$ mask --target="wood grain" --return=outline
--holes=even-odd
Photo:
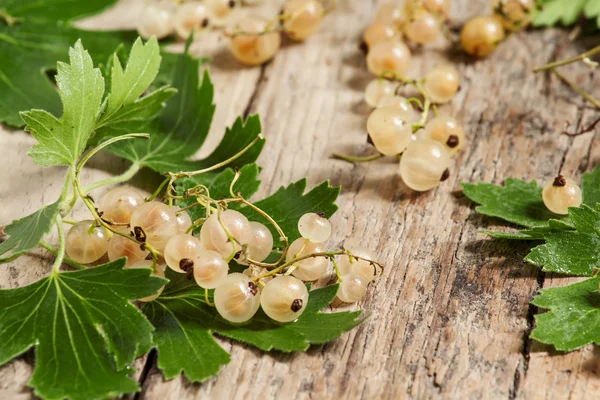
[[[374,15],[376,3],[364,0],[343,0],[316,36],[301,44],[286,42],[274,61],[257,69],[241,67],[226,51],[226,41],[211,34],[193,45],[193,55],[212,57],[209,67],[216,89],[217,112],[204,154],[217,144],[224,127],[241,114],[260,113],[267,144],[259,160],[263,184],[257,199],[306,176],[311,186],[327,179],[343,188],[332,223],[335,229],[330,247],[361,245],[375,250],[388,270],[359,306],[372,314],[365,323],[332,343],[295,354],[266,354],[250,347],[219,339],[222,346],[232,353],[232,362],[217,376],[202,384],[189,384],[182,376],[166,382],[157,368],[155,356],[138,362],[138,374],[145,361],[149,370],[142,377],[141,399],[213,398],[218,399],[431,399],[588,399],[600,397],[600,352],[591,346],[569,354],[559,354],[527,338],[537,310],[528,303],[539,288],[565,285],[574,279],[547,275],[522,261],[528,245],[489,240],[478,229],[501,222],[478,215],[460,191],[460,181],[501,183],[506,177],[547,180],[559,171],[576,179],[599,162],[598,142],[592,133],[574,139],[558,135],[566,120],[578,125],[593,120],[599,114],[547,74],[533,75],[532,68],[554,58],[574,55],[591,46],[586,42],[569,43],[566,31],[552,30],[521,32],[510,37],[489,59],[477,61],[449,50],[444,41],[414,51],[413,77],[422,75],[428,68],[442,62],[455,62],[462,76],[461,90],[453,102],[439,111],[456,116],[465,126],[470,143],[455,161],[450,179],[431,192],[419,194],[407,190],[397,175],[397,163],[387,159],[369,164],[353,165],[329,158],[333,152],[368,154],[364,127],[369,111],[362,99],[364,86],[371,79],[357,45],[361,32]],[[5,149],[5,166],[0,173],[0,223],[29,213],[58,195],[64,170],[38,168],[24,153],[34,140],[20,131],[0,132],[0,148]],[[31,352],[0,368],[0,398],[21,399],[33,396],[26,386],[34,358]],[[15,287],[37,280],[47,272],[49,263],[45,252],[0,267],[0,287]],[[108,14],[85,22],[84,27],[125,28],[139,9],[140,1],[126,0]],[[455,28],[469,17],[487,12],[488,1],[454,1],[450,24]],[[123,170],[126,163],[104,154],[85,173],[85,180],[100,179]],[[600,97],[600,79],[591,77],[584,65],[565,66],[564,73]],[[261,13],[274,13],[279,2],[271,3]],[[143,175],[135,181],[144,186]]]

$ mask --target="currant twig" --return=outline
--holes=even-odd
[[[40,246],[44,248],[51,253],[56,256],[58,255],[59,251],[55,248],[46,242],[42,240],[39,243]],[[63,261],[72,266],[79,269],[86,269],[87,267],[79,263],[78,263],[65,255]]]
[[[86,187],[84,191],[88,192],[103,186],[110,185],[119,184],[128,181],[135,176],[140,169],[140,165],[137,163],[133,163],[125,172],[119,175],[96,182],[93,184]]]
[[[588,58],[597,53],[600,52],[600,45],[577,56],[571,58],[550,63],[534,68],[534,72],[538,72],[546,70],[553,69],[560,66],[566,65],[580,61],[585,60],[583,59]]]
[[[600,101],[598,100],[588,93],[579,88],[578,86],[555,69],[550,70],[561,80],[566,84],[573,90],[578,94],[596,107],[600,109]]]

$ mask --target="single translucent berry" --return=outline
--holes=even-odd
[[[409,40],[419,44],[426,44],[434,41],[440,36],[440,22],[436,17],[424,8],[419,8],[410,14],[410,17],[404,27],[404,33]]]
[[[94,262],[100,259],[103,255],[107,253],[109,238],[105,228],[101,227],[97,227],[95,222],[90,220],[84,220],[73,225],[69,230],[66,236],[66,254],[75,261],[82,264],[86,264]]]
[[[177,222],[178,230],[179,233],[187,233],[189,228],[191,227],[193,223],[191,218],[188,212],[178,207],[171,207],[175,213]]]
[[[314,243],[322,243],[328,240],[331,235],[331,225],[328,219],[323,215],[315,213],[308,213],[299,218],[298,225],[299,234],[304,238],[309,240]]]
[[[460,85],[460,80],[458,72],[453,66],[445,64],[447,65],[439,65],[430,70],[425,77],[424,89],[433,103],[447,103],[454,97],[458,90]]]
[[[122,257],[127,257],[126,266],[130,266],[136,264],[136,263],[145,259],[149,253],[147,250],[142,249],[140,245],[134,241],[126,237],[114,233],[108,243],[108,247],[107,251],[109,260],[112,261]],[[121,229],[121,233],[127,234],[127,229]]]
[[[450,156],[444,145],[432,139],[422,139],[410,143],[406,150],[402,155],[400,162],[399,173],[405,184],[410,188],[416,191],[426,191],[432,189],[443,180],[447,178]]]
[[[554,180],[550,181],[544,186],[542,194],[544,204],[550,211],[556,214],[564,215],[568,214],[568,207],[579,207],[582,202],[582,193],[580,187],[572,180],[559,175]]]
[[[153,265],[153,261],[149,260],[142,260],[128,267],[129,268],[143,268],[152,269]],[[162,286],[156,294],[142,298],[138,299],[139,301],[144,302],[149,302],[154,300],[160,296],[163,291],[165,286]],[[164,269],[158,267],[152,270],[151,275],[156,276],[161,278],[165,278],[165,274]]]
[[[203,0],[210,17],[211,24],[218,27],[224,26],[230,23],[235,19],[237,11],[240,7],[240,0]]]
[[[448,116],[438,116],[427,122],[424,129],[420,132],[419,137],[423,139],[432,139],[444,145],[451,156],[455,155],[460,149],[464,147],[465,141],[464,131],[462,127],[455,118]]]
[[[140,36],[147,39],[155,35],[158,40],[170,35],[173,31],[173,16],[169,8],[161,4],[146,4],[138,19],[137,30]]]
[[[279,322],[290,322],[296,320],[304,311],[308,302],[309,293],[304,283],[300,280],[291,276],[278,276],[266,284],[262,291],[261,298],[261,306],[264,312],[272,319]]]
[[[279,49],[281,44],[281,36],[279,32],[272,30],[267,32],[268,26],[268,21],[257,17],[247,17],[238,22],[233,28],[231,43],[231,49],[234,56],[238,61],[248,65],[259,65],[264,63],[273,58]]]
[[[418,119],[418,115],[405,97],[397,95],[386,95],[380,98],[377,104],[376,108],[385,108],[390,107],[395,108],[401,110],[411,116],[410,118],[410,122],[414,122]]]
[[[167,243],[164,252],[165,261],[170,268],[176,272],[183,273],[188,273],[195,267],[201,254],[206,251],[200,240],[192,235],[180,233],[171,237]]]
[[[352,256],[345,254],[336,256],[336,262],[340,274],[344,276],[351,273],[359,276],[367,283],[373,280],[376,275],[375,267],[367,260],[374,261],[374,255],[369,251],[363,248],[354,248],[349,250]],[[362,257],[358,260],[353,256]]]
[[[394,26],[399,27],[403,25],[405,20],[405,14],[402,8],[395,2],[391,2],[381,5],[378,10],[375,18],[375,22],[389,24]]]
[[[385,73],[390,73],[399,76],[404,76],[410,68],[412,57],[410,50],[400,39],[388,39],[375,44],[369,51],[367,55],[367,67],[372,74],[379,76]]]
[[[197,1],[191,1],[179,5],[174,16],[174,28],[179,38],[186,40],[192,32],[199,31],[207,28],[210,23],[210,16],[207,8],[204,3]]]
[[[99,205],[99,211],[102,212],[102,216],[105,220],[120,224],[127,224],[130,222],[133,211],[140,205],[144,203],[144,198],[139,192],[132,188],[124,186],[120,186],[112,189],[106,193],[100,198]]]
[[[491,0],[491,6],[494,13],[506,30],[513,31],[523,29],[528,26],[531,21],[532,14],[536,7],[536,3],[535,0]]]
[[[316,0],[287,0],[283,7],[283,28],[286,33],[291,39],[299,41],[304,40],[316,32],[320,26],[324,16],[324,8],[320,1]]]
[[[366,288],[368,283],[362,276],[354,273],[350,273],[343,276],[343,279],[340,285],[337,293],[337,297],[342,301],[348,303],[353,303],[361,300],[366,292]]]
[[[304,281],[313,281],[322,277],[325,273],[329,265],[329,258],[321,256],[316,257],[311,257],[298,261],[293,264],[294,269],[292,273],[295,277]],[[286,256],[286,262],[290,262],[295,259],[312,254],[325,252],[324,244],[310,242],[303,238],[297,238],[289,247]]]
[[[236,323],[246,322],[255,315],[260,305],[261,294],[258,285],[253,282],[248,276],[240,273],[233,273],[226,276],[215,289],[214,294],[214,302],[218,313],[226,320]]]
[[[366,29],[363,34],[363,40],[369,49],[370,48],[382,41],[392,38],[398,34],[396,27],[393,25],[379,22],[375,22]]]
[[[412,130],[411,121],[413,117],[411,113],[395,107],[382,107],[372,111],[367,121],[367,131],[374,145],[379,152],[385,155],[396,155],[402,153],[410,143],[412,134]]]
[[[228,264],[219,253],[209,250],[203,250],[200,254],[194,261],[193,274],[196,282],[201,288],[212,289],[218,286],[224,280],[227,275],[229,270],[229,266]]]
[[[451,3],[450,0],[422,0],[422,6],[428,11],[433,14],[441,21],[445,20],[449,15]]]
[[[225,210],[220,213],[220,218],[218,213],[214,213],[203,223],[200,233],[200,239],[205,248],[219,252],[225,259],[229,259],[239,251],[241,251],[243,245],[247,245],[251,240],[252,236],[252,230],[248,220],[244,215],[237,211],[233,210]],[[226,229],[232,237],[231,241],[225,230]]]
[[[487,57],[494,51],[496,47],[505,37],[505,33],[504,28],[497,17],[491,16],[478,16],[466,22],[462,27],[460,39],[462,46],[467,53],[477,57]]]
[[[396,89],[396,84],[391,81],[385,79],[381,79],[377,78],[379,79],[374,79],[366,85],[365,92],[365,100],[368,105],[372,107],[376,107],[381,99],[385,96],[393,95]]]
[[[132,231],[136,232],[136,228],[141,228],[145,237],[142,241],[144,241],[158,251],[162,251],[165,247],[168,240],[178,232],[178,224],[175,210],[167,205],[162,203],[153,201],[143,204],[136,208],[132,214],[130,223]]]
[[[258,222],[250,221],[249,223],[252,234],[247,247],[247,256],[252,260],[260,262],[264,261],[270,254],[273,248],[273,237],[269,229],[264,225]]]

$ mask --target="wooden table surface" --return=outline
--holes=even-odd
[[[462,74],[461,90],[452,103],[441,108],[440,113],[454,115],[464,124],[469,142],[454,162],[449,180],[434,190],[419,195],[406,189],[397,174],[397,163],[387,159],[356,166],[331,159],[332,152],[367,154],[370,150],[365,143],[365,123],[369,110],[363,101],[363,90],[370,77],[358,45],[360,33],[372,19],[377,5],[369,0],[339,0],[337,10],[327,17],[322,30],[304,44],[285,43],[275,60],[264,67],[244,68],[226,51],[227,40],[210,34],[194,43],[193,55],[213,57],[209,69],[215,83],[217,110],[209,141],[202,154],[214,147],[225,129],[239,114],[260,113],[267,143],[259,161],[263,183],[257,199],[306,176],[311,186],[327,179],[343,188],[333,220],[334,233],[330,247],[360,245],[373,249],[388,267],[385,274],[358,305],[372,315],[363,324],[330,344],[312,347],[307,353],[269,354],[224,339],[218,341],[233,357],[217,376],[202,384],[191,384],[181,377],[165,382],[153,358],[139,360],[136,365],[144,399],[177,399],[200,398],[227,399],[595,399],[600,398],[600,351],[592,346],[564,355],[528,339],[537,309],[528,303],[539,288],[560,286],[575,280],[544,273],[522,261],[528,245],[490,240],[478,230],[501,222],[475,214],[472,203],[461,194],[460,182],[502,182],[506,177],[546,180],[560,172],[578,179],[599,162],[598,141],[592,133],[573,139],[558,134],[567,120],[576,126],[596,118],[599,113],[549,75],[531,73],[533,66],[582,52],[591,42],[570,42],[566,30],[527,31],[513,35],[488,59],[477,61],[450,51],[444,41],[414,51],[413,76],[420,76],[436,63],[452,61]],[[58,197],[64,169],[37,167],[25,153],[35,140],[23,132],[0,128],[0,142],[4,163],[0,173],[0,224],[25,215]],[[47,253],[41,251],[0,267],[0,286],[5,288],[26,285],[46,275],[51,267]],[[32,371],[35,354],[31,351],[0,368],[0,399],[28,399],[34,396],[26,385]],[[106,29],[129,26],[140,8],[141,0],[126,0],[103,16],[84,22],[82,26]],[[123,171],[128,163],[106,154],[94,159],[83,176],[87,183]],[[455,29],[470,16],[488,13],[488,0],[454,0],[450,22]],[[563,72],[593,93],[600,96],[600,78],[591,77],[585,64],[565,67]],[[275,12],[280,1],[267,1],[261,13]],[[150,187],[143,172],[134,181],[142,187]],[[83,207],[77,208],[76,217],[87,216]]]

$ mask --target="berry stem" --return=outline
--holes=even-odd
[[[596,107],[600,109],[600,101],[598,100],[588,93],[577,87],[577,85],[553,68],[551,71],[561,80],[570,87],[574,91],[585,99]]]
[[[558,61],[550,63],[534,68],[534,72],[538,72],[550,69],[554,70],[553,69],[560,66],[566,65],[580,61],[581,61],[599,52],[600,52],[600,45],[577,56],[571,58]]]
[[[75,172],[77,176],[79,175],[81,170],[90,158],[94,156],[98,152],[102,149],[110,145],[119,141],[138,138],[149,139],[149,134],[143,133],[132,133],[115,137],[107,140],[101,143],[86,153],[80,160],[78,164]]]
[[[125,172],[119,175],[99,181],[85,188],[85,191],[88,192],[103,186],[117,184],[122,183],[128,181],[135,176],[140,169],[140,165],[137,163],[133,163]]]
[[[54,263],[52,267],[52,274],[53,276],[57,275],[64,259],[65,255],[66,247],[66,243],[64,231],[62,222],[62,218],[60,214],[57,214],[55,218],[55,224],[57,227],[59,239],[59,247],[56,254],[56,258]]]
[[[335,262],[335,257],[330,257],[330,259],[333,265],[338,281],[339,282],[341,283],[343,280],[342,276],[339,270],[339,268],[336,261]]]
[[[79,263],[78,263],[65,255],[64,258],[64,262],[65,262],[70,265],[81,270],[87,268],[87,267]],[[58,255],[58,250],[49,244],[42,240],[39,243],[41,247],[45,248],[48,251],[56,256]],[[64,219],[63,222],[65,222]]]
[[[354,163],[367,162],[379,159],[380,158],[384,157],[384,155],[380,153],[375,154],[368,156],[351,156],[334,153],[332,156],[333,158],[342,160]]]

